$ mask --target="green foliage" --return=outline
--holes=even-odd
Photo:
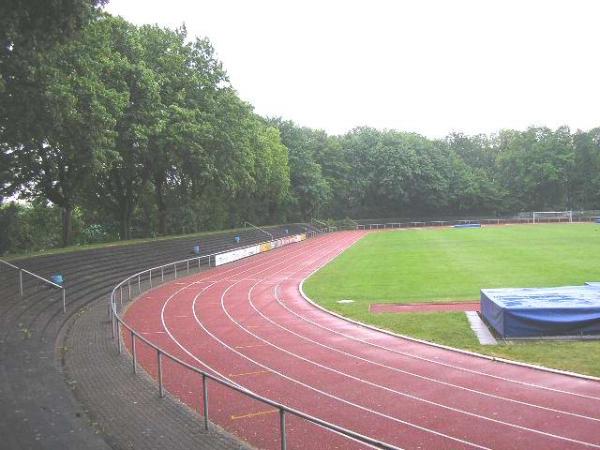
[[[40,202],[25,206],[12,202],[5,205],[0,206],[0,229],[4,230],[0,235],[0,255],[10,252],[38,251],[53,248],[60,244],[60,224],[61,218],[59,209],[55,207],[50,207]]]
[[[324,177],[322,166],[317,159],[321,156],[330,155],[331,150],[330,145],[332,144],[324,132],[298,127],[292,122],[273,118],[270,122],[279,129],[283,144],[287,147],[290,170],[290,180],[292,189],[290,193],[289,206],[293,219],[305,220],[318,216],[331,197],[331,183]],[[331,157],[330,161],[332,165],[338,162]]]
[[[259,224],[288,221],[308,221],[313,218],[406,217],[480,214],[494,215],[525,210],[597,209],[600,192],[600,129],[572,132],[568,129],[531,128],[525,131],[503,130],[496,136],[467,136],[455,132],[443,139],[432,140],[415,133],[360,127],[338,137],[281,119],[265,119],[254,113],[252,106],[239,98],[208,39],[189,39],[184,27],[172,30],[152,25],[138,26],[95,10],[104,0],[63,0],[44,6],[32,1],[10,1],[0,8],[0,33],[4,45],[0,63],[3,80],[0,84],[0,200],[16,196],[30,201],[53,204],[60,212],[62,232],[61,245],[98,240],[163,235],[237,226],[247,220]]]

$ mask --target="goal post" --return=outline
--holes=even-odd
[[[532,213],[533,223],[541,223],[542,221],[549,222],[566,222],[573,223],[573,211],[539,211]]]

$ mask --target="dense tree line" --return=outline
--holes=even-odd
[[[429,139],[418,134],[361,127],[340,136],[328,136],[322,131],[300,128],[289,121],[270,121],[280,129],[283,143],[288,148],[292,180],[291,194],[296,200],[294,212],[299,214],[298,218],[313,216],[362,218],[455,216],[469,214],[501,215],[537,210],[596,209],[600,207],[600,128],[572,133],[566,126],[553,130],[542,127],[532,127],[524,131],[502,130],[498,134],[470,136],[459,133],[451,133],[444,139]]]
[[[188,232],[236,226],[245,221],[260,223],[307,220],[313,217],[407,217],[476,214],[501,214],[526,210],[599,208],[600,188],[600,129],[573,132],[568,129],[531,128],[525,131],[503,130],[492,136],[454,133],[443,139],[429,139],[418,134],[361,127],[337,137],[278,118],[261,118],[236,94],[208,39],[189,39],[184,28],[172,30],[150,25],[139,27],[93,9],[103,1],[64,0],[62,7],[73,13],[48,17],[67,32],[21,36],[37,15],[5,16],[0,80],[0,199],[17,195],[30,201],[29,206],[9,203],[0,206],[0,251]]]

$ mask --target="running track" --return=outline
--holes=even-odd
[[[403,448],[448,449],[470,448],[519,449],[551,449],[600,448],[600,383],[470,356],[399,338],[350,323],[320,310],[304,300],[299,291],[301,281],[364,236],[366,232],[340,232],[294,244],[166,284],[147,292],[127,310],[126,321],[152,342],[187,362],[245,387],[259,394],[333,423]],[[279,448],[279,415],[270,407],[211,382],[209,390],[211,420],[255,446],[262,448]],[[287,415],[288,449],[360,448],[357,443]],[[167,390],[195,410],[202,410],[201,378],[163,359],[163,379]],[[139,362],[151,376],[156,377],[156,354],[138,340],[136,348]],[[126,345],[130,346],[129,336],[124,334]]]

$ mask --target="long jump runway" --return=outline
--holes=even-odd
[[[361,238],[366,232],[334,233],[284,247],[154,288],[131,305],[126,314],[126,321],[155,344],[187,362],[273,400],[348,429],[403,448],[420,449],[567,449],[600,447],[600,382],[582,379],[494,361],[455,352],[385,334],[346,321],[318,309],[303,299],[299,288],[301,281]],[[279,414],[275,409],[212,382],[209,386],[209,414],[210,420],[258,448],[279,448]],[[362,448],[359,444],[288,414],[287,419],[288,449]],[[202,390],[200,377],[163,358],[163,382],[168,391],[195,410],[202,411]],[[135,344],[139,362],[152,377],[157,378],[156,354],[139,341]],[[130,348],[130,336],[124,333],[124,340]]]

